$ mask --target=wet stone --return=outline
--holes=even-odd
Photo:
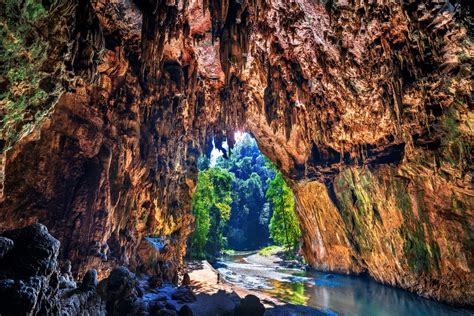
[[[97,276],[97,272],[96,269],[90,269],[92,270],[87,271],[83,278],[80,288],[80,290],[85,291],[87,291],[92,290],[96,288],[98,284]]]
[[[8,238],[4,237],[0,237],[0,259],[1,259],[13,248],[14,244],[12,240]]]

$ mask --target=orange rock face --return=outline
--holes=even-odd
[[[4,139],[4,190],[1,203],[0,228],[12,228],[40,220],[62,244],[62,257],[71,259],[76,273],[82,274],[93,266],[103,273],[118,263],[143,269],[143,238],[150,235],[166,237],[174,254],[167,259],[178,262],[184,254],[188,234],[193,230],[190,203],[197,173],[196,162],[200,153],[209,151],[213,137],[218,148],[225,139],[232,145],[234,130],[248,130],[256,139],[262,151],[282,170],[294,190],[303,234],[303,251],[309,263],[320,269],[348,273],[369,272],[375,279],[450,303],[474,305],[473,245],[472,236],[474,201],[472,157],[474,116],[470,107],[472,91],[471,82],[473,46],[469,4],[448,1],[399,3],[383,2],[354,4],[346,1],[275,0],[103,1],[77,0],[79,5],[63,13],[73,15],[71,34],[61,34],[63,42],[70,43],[66,60],[56,58],[50,62],[68,69],[55,78],[65,91],[45,119],[35,121],[35,129],[20,139]],[[13,96],[14,88],[0,79]],[[58,38],[45,39],[57,46]],[[40,19],[35,28],[43,28]],[[47,14],[55,8],[45,8]]]

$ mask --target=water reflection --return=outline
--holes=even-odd
[[[304,305],[308,306],[309,296],[305,294],[306,287],[303,282],[283,282],[271,279],[270,281],[271,289],[264,289],[263,292],[271,295],[281,300],[294,304]]]
[[[333,311],[340,315],[372,315],[376,316],[409,315],[424,316],[467,315],[474,316],[474,311],[460,308],[453,307],[423,298],[403,290],[380,284],[367,277],[360,277],[293,270],[271,269],[266,266],[246,263],[240,256],[239,258],[227,258],[219,269],[222,275],[229,281],[243,287],[264,292],[287,302],[326,309]]]
[[[313,282],[308,284],[305,291],[309,298],[309,302],[314,305],[332,309],[342,315],[378,315],[382,316],[395,315],[418,315],[422,316],[453,315],[474,315],[472,311],[456,308],[430,300],[422,298],[406,291],[387,286],[382,285],[366,277],[358,277],[338,275],[331,275],[320,273],[306,273],[313,278]]]

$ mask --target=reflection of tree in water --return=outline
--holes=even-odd
[[[274,296],[283,301],[288,302],[294,304],[307,305],[308,301],[308,297],[305,294],[305,286],[303,282],[283,282],[275,280],[270,280],[270,286],[273,288],[268,290],[268,294]]]

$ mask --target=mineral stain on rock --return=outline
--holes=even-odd
[[[474,226],[472,79],[473,37],[472,3],[468,1],[351,2],[343,1],[194,0],[182,1],[118,0],[0,1],[0,232],[1,289],[3,299],[19,294],[6,302],[21,313],[64,309],[56,301],[59,263],[70,261],[74,277],[80,279],[93,268],[101,281],[122,265],[136,272],[154,271],[161,280],[176,281],[194,219],[190,212],[199,156],[226,140],[231,146],[235,130],[246,130],[254,136],[262,152],[281,170],[295,194],[303,238],[302,250],[308,263],[320,270],[344,273],[367,273],[377,281],[406,289],[422,296],[457,305],[474,306]],[[81,308],[90,302],[103,313],[118,308],[108,297],[75,295],[69,308]],[[168,241],[163,251],[148,253],[147,235]],[[18,251],[30,251],[35,263],[14,254]]]

